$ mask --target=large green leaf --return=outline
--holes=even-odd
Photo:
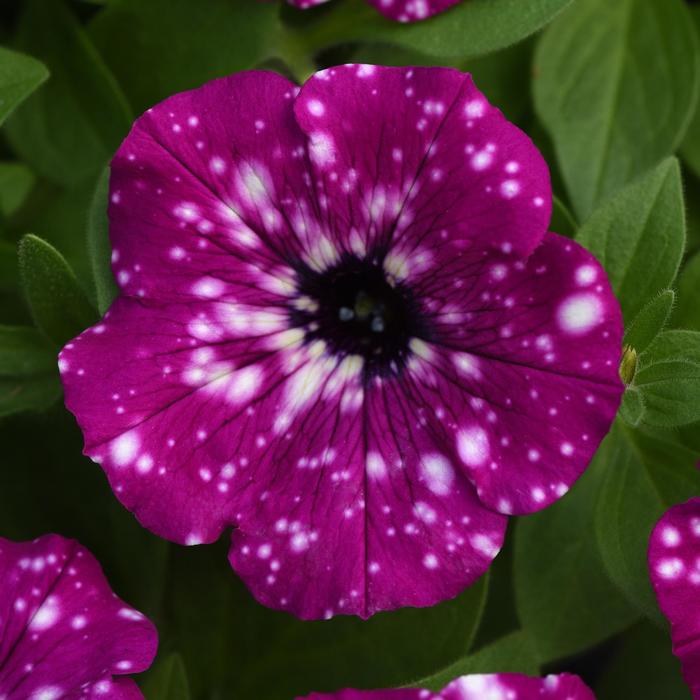
[[[694,116],[687,131],[686,136],[682,144],[681,152],[684,159],[697,176],[700,177],[700,104],[697,104]],[[689,8],[693,21],[696,32],[696,36],[700,36],[700,7],[697,6]]]
[[[98,311],[103,314],[116,296],[118,291],[111,267],[111,246],[108,233],[109,225],[107,214],[109,183],[109,171],[107,168],[100,177],[89,209],[87,221],[87,244],[96,296]]]
[[[665,327],[671,314],[675,299],[674,290],[667,289],[649,301],[636,316],[625,332],[624,343],[630,346],[638,353],[643,352]]]
[[[187,666],[193,696],[255,698],[259,700],[277,700],[305,695],[313,690],[336,690],[340,687],[391,687],[409,683],[464,656],[468,652],[481,617],[488,581],[486,576],[455,599],[427,609],[405,609],[376,615],[366,621],[341,616],[328,621],[304,622],[284,613],[267,609],[257,604],[231,571],[226,558],[226,541],[214,546],[172,549],[169,595],[160,631],[167,638],[175,639]]]
[[[77,188],[65,189],[40,179],[21,208],[15,213],[8,224],[14,238],[23,233],[30,231],[59,250],[75,273],[83,290],[92,298],[93,294],[92,272],[85,237],[86,223],[97,180],[90,180]]]
[[[10,216],[22,205],[35,182],[35,177],[29,168],[25,165],[21,163],[11,162],[0,162],[0,218],[4,218]]]
[[[616,466],[610,462],[610,446],[606,440],[590,467],[568,495],[544,511],[518,520],[516,532],[514,569],[517,608],[522,625],[529,633],[542,662],[569,656],[596,644],[629,626],[638,615],[618,591],[607,575],[594,536],[594,510],[605,471]]]
[[[22,284],[34,321],[39,329],[58,346],[63,344],[81,332],[96,320],[96,314],[79,285],[72,270],[58,251],[45,241],[30,234],[21,239],[18,250],[19,261]]]
[[[0,123],[1,125],[12,111],[47,79],[49,74],[47,68],[39,61],[31,57],[0,46]]]
[[[189,686],[186,671],[182,657],[174,652],[158,662],[150,673],[143,685],[144,691],[148,700],[190,700]]]
[[[661,631],[646,621],[637,625],[624,635],[616,646],[594,688],[597,700],[691,700],[691,694],[681,675],[679,661],[672,655],[670,637],[666,631]]]
[[[19,279],[18,272],[16,246],[9,242],[0,240],[0,293],[5,292],[11,292],[17,284]]]
[[[678,327],[700,331],[700,305],[698,301],[698,294],[700,290],[700,252],[697,252],[685,265],[678,280],[678,301],[673,318],[674,325]]]
[[[579,0],[548,28],[536,52],[534,89],[536,109],[553,138],[562,172],[577,214],[582,220],[591,213],[597,204],[676,149],[685,133],[697,101],[700,66],[698,43],[687,9],[682,0]]]
[[[501,673],[517,673],[535,675],[539,674],[539,664],[537,654],[531,639],[524,631],[517,631],[509,634],[446,667],[438,672],[415,682],[413,686],[437,691],[443,688],[456,678],[463,675],[474,674]]]
[[[654,436],[617,424],[609,438],[607,468],[602,491],[596,507],[595,528],[602,556],[611,578],[637,608],[660,623],[662,619],[657,607],[650,583],[646,557],[649,537],[656,522],[668,508],[700,493],[700,472],[696,467],[699,454],[685,448],[665,436]]]
[[[665,427],[672,427],[684,425],[700,420],[700,332],[675,330],[665,332],[656,337],[649,347],[639,358],[638,368],[634,378],[634,386],[641,393],[644,405],[643,421],[651,425]]]
[[[50,343],[34,328],[22,327],[0,326],[0,416],[23,411],[44,409],[53,403],[61,393],[56,366],[56,353]]]
[[[629,185],[597,210],[579,230],[577,240],[594,254],[605,267],[614,290],[621,304],[625,320],[628,325],[648,301],[673,285],[683,254],[685,242],[685,221],[681,178],[678,162],[674,159],[667,159],[638,181]]]
[[[571,0],[469,0],[426,21],[405,25],[384,18],[364,0],[335,0],[326,12],[320,14],[314,24],[308,22],[300,39],[311,51],[350,41],[372,41],[386,43],[422,52],[428,55],[443,58],[469,58],[486,54],[513,44],[534,33],[570,4]]]
[[[8,137],[13,147],[36,171],[52,181],[73,186],[98,173],[104,166],[128,130],[132,120],[131,111],[119,87],[80,25],[61,0],[26,0],[19,22],[17,41],[20,47],[44,60],[51,71],[51,79],[16,112],[7,124]]]
[[[272,43],[276,35],[278,8],[277,3],[236,0],[208,0],[204,2],[185,0],[113,0],[93,20],[90,33],[105,60],[122,84],[138,113],[174,93],[194,88],[211,79],[253,67],[272,54]]]
[[[549,228],[550,230],[559,234],[570,238],[574,238],[578,229],[578,226],[573,216],[564,203],[560,199],[555,196],[553,200],[552,216]]]

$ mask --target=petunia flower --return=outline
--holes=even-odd
[[[149,667],[156,653],[157,636],[154,626],[140,613],[123,603],[111,590],[98,563],[87,550],[74,541],[55,535],[47,535],[31,542],[16,543],[0,538],[0,700],[138,700],[144,698],[131,678],[114,677],[141,672]]]
[[[182,544],[211,542],[232,526],[231,564],[261,602],[308,619],[343,613],[364,616],[402,606],[427,606],[456,595],[484,572],[501,547],[508,513],[531,513],[560,498],[584,470],[615,415],[622,389],[617,371],[621,340],[621,315],[601,265],[578,244],[547,232],[552,198],[547,167],[531,141],[485,100],[468,75],[451,69],[346,65],[319,72],[300,89],[274,73],[247,71],[169,98],[139,118],[112,161],[110,215],[114,271],[121,294],[102,321],[66,346],[59,357],[67,404],[85,432],[85,453],[102,465],[118,498],[153,532]]]
[[[658,522],[651,535],[648,556],[651,581],[661,610],[670,622],[674,654],[681,660],[683,675],[696,700],[700,698],[700,498],[693,498],[685,503],[670,508]]]
[[[313,693],[305,698],[300,698],[296,700],[595,700],[593,693],[578,677],[570,674],[550,675],[544,678],[534,678],[518,674],[495,674],[491,675],[470,675],[457,678],[438,693],[420,689],[402,689],[363,691],[350,689],[328,694],[320,693]]]
[[[390,19],[405,23],[422,20],[444,11],[456,4],[461,0],[366,0],[385,16]],[[325,3],[329,0],[288,0],[289,4],[301,9],[305,9]]]

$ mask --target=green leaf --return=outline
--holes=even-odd
[[[521,622],[532,638],[540,660],[544,662],[575,654],[604,640],[629,626],[638,615],[629,605],[608,577],[592,533],[594,508],[605,471],[609,466],[609,447],[604,443],[590,467],[568,495],[545,510],[517,521],[514,570],[516,601]]]
[[[520,628],[520,621],[517,613],[513,578],[514,540],[515,528],[511,527],[507,532],[503,547],[489,569],[489,580],[488,593],[478,631],[474,641],[474,648],[479,649]]]
[[[632,347],[638,353],[643,352],[665,327],[673,308],[675,297],[673,290],[667,289],[647,303],[637,315],[625,333],[624,342]]]
[[[0,46],[0,125],[4,122],[11,112],[46,80],[49,74],[47,68],[39,61],[31,57]]]
[[[691,700],[690,690],[682,678],[679,660],[671,653],[671,643],[668,633],[657,628],[647,622],[637,625],[626,633],[619,641],[594,688],[596,700],[619,700],[623,699],[646,700]]]
[[[7,123],[7,132],[11,145],[34,170],[54,182],[74,186],[99,173],[129,129],[132,119],[131,111],[119,87],[80,25],[61,0],[26,0],[19,22],[17,41],[20,46],[44,60],[51,70],[51,78],[44,87],[29,99]]]
[[[144,683],[144,692],[148,700],[190,700],[189,686],[185,667],[182,657],[176,653],[172,653],[157,664]]]
[[[675,330],[665,332],[659,335],[639,358],[638,368],[634,380],[634,384],[642,394],[645,407],[644,421],[651,425],[663,427],[679,426],[700,420],[700,332]]]
[[[681,146],[681,153],[685,161],[698,177],[700,177],[700,102],[696,107],[693,118],[687,131],[686,136]],[[694,27],[696,32],[696,36],[700,36],[700,7],[695,6],[689,8],[689,12],[692,18]]]
[[[553,199],[553,205],[551,221],[549,226],[549,230],[559,234],[570,238],[574,238],[578,229],[578,226],[573,216],[564,203],[560,199],[555,196]]]
[[[48,242],[55,248],[59,250],[75,273],[82,288],[89,295],[93,294],[92,272],[86,244],[85,234],[87,217],[97,180],[87,182],[78,188],[64,189],[40,179],[24,206],[16,212],[11,221],[11,231],[15,235],[29,231]]]
[[[630,323],[649,300],[673,285],[683,254],[685,242],[685,224],[681,177],[677,159],[668,159],[637,181],[629,185],[597,210],[584,224],[577,235],[577,240],[595,255],[606,269],[614,291],[620,301],[626,323]]]
[[[35,177],[29,168],[25,165],[21,163],[9,162],[0,162],[0,217],[6,218],[13,214],[23,203],[35,183]]]
[[[58,376],[42,376],[17,378],[0,376],[0,416],[4,416],[25,411],[39,411],[47,409],[57,400],[61,393],[61,388]]]
[[[411,686],[437,691],[443,688],[456,678],[463,675],[497,673],[519,673],[529,675],[537,675],[540,669],[537,655],[531,640],[524,631],[516,631],[505,636],[475,652],[455,662],[439,672],[415,682]]]
[[[366,621],[342,616],[325,621],[308,622],[260,606],[232,573],[226,558],[226,541],[219,544],[205,547],[172,548],[166,616],[158,628],[165,638],[175,638],[187,666],[193,697],[250,698],[273,700],[303,696],[313,691],[336,690],[340,687],[392,687],[409,683],[464,656],[468,652],[481,617],[489,578],[483,578],[453,600],[425,609],[405,609],[378,614]],[[382,663],[377,663],[378,653],[382,653]]]
[[[678,281],[678,300],[673,319],[676,327],[700,331],[700,305],[698,301],[698,292],[700,288],[700,252],[698,252],[685,264]]]
[[[698,42],[683,0],[579,0],[547,29],[536,52],[534,90],[536,110],[553,138],[562,172],[575,210],[581,220],[587,217],[599,203],[676,149],[685,133],[697,101],[700,66]]]
[[[684,189],[686,208],[687,234],[688,234],[687,253],[693,253],[700,250],[700,179],[693,176],[691,172],[686,171],[686,176],[684,182]]]
[[[9,376],[27,377],[39,374],[55,373],[57,369],[57,362],[55,350],[36,329],[27,327],[0,326],[0,375]]]
[[[56,354],[54,349],[36,329],[25,327],[0,326],[0,417],[27,410],[38,410],[45,409],[55,401],[60,394],[60,385],[58,379]]]
[[[334,45],[353,41],[380,42],[419,51],[433,57],[471,58],[489,53],[516,43],[537,31],[570,4],[571,0],[541,0],[525,3],[520,0],[471,0],[462,3],[426,21],[406,25],[384,18],[364,0],[337,0],[314,23],[308,22],[298,38],[312,52]]]
[[[24,291],[34,320],[38,328],[58,346],[63,344],[77,335],[96,321],[96,314],[80,287],[74,274],[62,255],[48,243],[28,233],[20,242],[18,252],[21,278]]]
[[[97,307],[100,314],[104,314],[116,296],[118,291],[111,267],[111,244],[109,238],[109,224],[107,213],[109,186],[109,170],[105,169],[99,180],[88,212],[87,229],[87,241],[94,285],[96,291]]]
[[[0,291],[5,293],[14,291],[19,281],[18,271],[16,246],[9,242],[0,240]]]
[[[633,427],[639,426],[643,420],[645,407],[642,392],[634,386],[630,386],[625,390],[619,411],[620,417],[629,425]]]
[[[89,32],[105,60],[124,87],[131,102],[139,113],[174,93],[197,87],[209,80],[255,66],[273,53],[272,48],[278,24],[278,4],[271,2],[245,2],[238,0],[208,0],[204,3],[185,0],[112,0],[92,21]]]
[[[617,423],[608,439],[607,467],[603,487],[595,509],[595,529],[603,560],[611,578],[634,606],[659,624],[663,624],[650,583],[646,556],[649,537],[654,526],[665,511],[672,506],[700,493],[700,472],[696,467],[698,455],[663,435],[655,436],[631,429]]]

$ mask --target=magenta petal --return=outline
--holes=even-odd
[[[331,694],[314,693],[308,696],[305,700],[541,700],[595,700],[593,693],[578,677],[570,674],[552,675],[542,678],[534,678],[517,674],[466,675],[456,679],[438,693],[417,689],[373,690],[375,691],[343,690]]]
[[[505,518],[482,507],[473,489],[430,430],[416,424],[404,391],[388,383],[367,393],[363,409],[313,406],[298,419],[297,431],[309,426],[309,435],[299,432],[292,445],[278,445],[271,453],[270,472],[275,464],[286,464],[290,472],[284,481],[274,480],[256,515],[234,532],[230,561],[260,601],[271,607],[290,609],[303,618],[331,617],[335,614],[354,614],[365,618],[378,611],[407,606],[424,607],[455,596],[484,573],[502,546],[506,523]]]
[[[328,0],[287,0],[288,3],[293,6],[301,9],[305,9],[319,5],[328,2]]]
[[[476,486],[480,501],[499,512],[523,514],[539,510],[562,496],[583,472],[615,417],[623,389],[618,373],[622,331],[621,312],[603,270],[594,257],[576,243],[551,233],[525,263],[503,256],[461,253],[451,240],[434,251],[432,267],[409,278],[413,288],[427,300],[436,320],[436,339],[419,350],[414,366],[416,405],[430,405],[435,409],[425,416],[444,443],[451,444],[457,462]]]
[[[660,519],[651,535],[648,556],[651,581],[657,597],[660,608],[671,624],[671,634],[674,654],[681,660],[683,675],[696,700],[700,699],[700,617],[698,613],[698,603],[700,596],[700,498],[694,498],[683,504],[672,507]]]
[[[55,700],[59,698],[126,700],[143,698],[131,679],[113,679],[112,675],[138,673],[149,667],[155,655],[157,644],[157,635],[154,627],[145,617],[125,604],[112,593],[98,563],[88,551],[75,542],[55,535],[47,535],[32,542],[14,543],[0,538],[0,697],[4,700]]]
[[[409,246],[418,254],[440,245],[445,234],[464,243],[527,255],[545,236],[551,212],[551,190],[547,165],[530,139],[487,102],[468,74],[445,68],[396,68],[368,65],[344,65],[318,72],[305,83],[295,105],[297,120],[309,137],[311,156],[327,202],[326,211],[331,230],[344,232],[352,249],[378,243]]]
[[[312,236],[318,216],[316,200],[310,195],[306,139],[293,118],[292,102],[299,88],[273,72],[249,71],[208,83],[199,89],[174,95],[139,117],[111,163],[109,211],[114,273],[122,294],[142,298],[175,300],[208,299],[219,295],[222,284],[229,295],[245,293],[261,305],[271,297],[258,298],[262,269],[270,276],[269,284],[277,288],[282,277],[292,272],[284,264],[290,255],[301,256],[305,241],[295,234],[305,225]]]
[[[66,401],[79,417],[87,437],[85,452],[103,465],[118,496],[150,530],[181,543],[192,544],[216,540],[223,528],[235,525],[231,563],[261,601],[311,619],[341,613],[367,616],[378,610],[410,605],[425,606],[455,595],[484,572],[501,547],[506,519],[484,508],[450,456],[429,431],[412,424],[410,399],[391,382],[364,395],[359,364],[353,359],[338,361],[319,353],[319,345],[303,346],[298,335],[286,330],[238,340],[230,326],[214,324],[216,307],[206,328],[220,330],[219,340],[207,346],[194,335],[187,339],[193,305],[158,305],[121,299],[110,310],[98,329],[88,330],[62,351],[63,377],[71,376]],[[260,359],[236,369],[245,356]],[[227,305],[219,301],[220,313],[226,319]],[[90,377],[100,378],[98,390]]]
[[[375,7],[388,18],[401,22],[409,22],[418,21],[429,17],[444,11],[461,1],[459,0],[368,0],[369,3]]]

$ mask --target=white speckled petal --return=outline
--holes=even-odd
[[[81,700],[139,700],[143,697],[132,679],[112,678],[120,675],[142,672],[150,666],[156,652],[157,634],[150,621],[120,600],[112,593],[99,565],[89,552],[77,543],[55,535],[47,535],[32,542],[16,543],[0,538],[0,697],[4,700],[58,700],[62,698]]]
[[[700,498],[694,498],[683,504],[672,507],[659,521],[651,535],[648,554],[650,576],[661,610],[670,622],[674,654],[681,660],[683,675],[691,690],[695,700],[700,698],[700,589]]]
[[[300,698],[296,700],[595,700],[593,693],[578,677],[570,674],[552,675],[542,678],[535,678],[517,674],[465,675],[456,679],[438,693],[433,693],[427,690],[417,689],[372,690],[366,691],[348,689],[328,694],[314,693],[306,698]]]

